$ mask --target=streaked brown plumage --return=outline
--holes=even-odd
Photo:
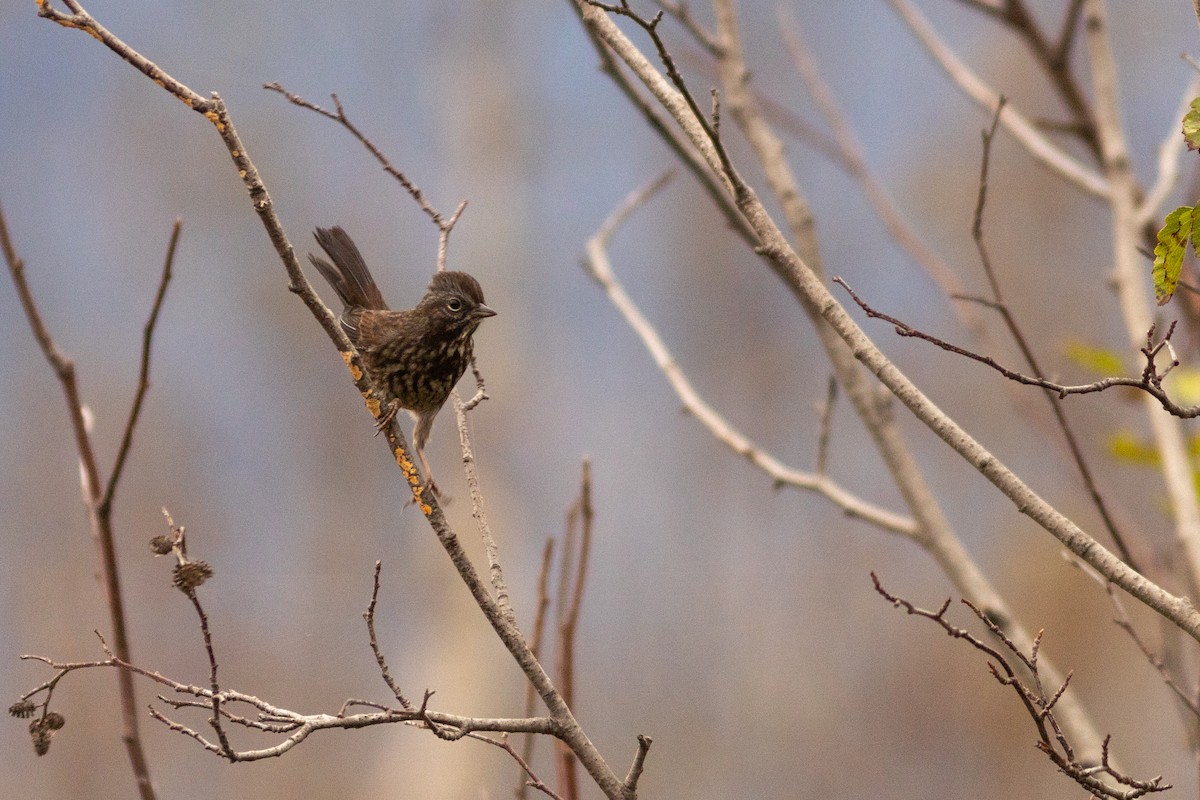
[[[467,273],[454,271],[436,272],[422,300],[412,310],[390,311],[355,244],[341,227],[315,229],[315,238],[333,264],[310,254],[309,259],[339,296],[345,307],[338,322],[359,351],[374,383],[400,407],[414,414],[414,446],[432,487],[433,479],[423,453],[434,419],[471,361],[473,350],[472,336],[482,320],[497,313],[486,305],[479,282]]]

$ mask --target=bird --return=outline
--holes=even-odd
[[[381,430],[387,427],[398,409],[407,409],[414,418],[413,441],[432,493],[439,494],[424,452],[435,418],[473,358],[473,336],[482,321],[498,313],[485,304],[482,288],[477,280],[467,272],[442,270],[435,272],[424,296],[412,310],[390,310],[356,245],[342,227],[315,228],[314,237],[330,261],[308,254],[311,262],[333,289],[345,307],[338,318],[340,326],[360,353],[369,376],[388,402],[389,411],[380,424]]]

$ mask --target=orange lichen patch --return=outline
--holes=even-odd
[[[357,382],[362,378],[362,370],[352,362],[352,354],[348,351],[341,351],[341,355],[351,373],[353,379]]]
[[[214,111],[207,111],[204,115],[218,130],[220,132],[224,132],[225,128],[224,124],[221,122],[219,114]]]
[[[398,465],[411,485],[417,487],[420,483],[415,466],[411,460],[407,458],[402,449],[397,448],[395,452]],[[420,490],[414,490],[414,495],[419,499]]]
[[[365,392],[364,397],[365,404],[372,416],[378,419],[381,412],[381,405],[379,399],[375,396]]]
[[[427,517],[432,514],[432,508],[429,504],[422,501],[422,496],[426,488],[417,481],[415,475],[409,477],[413,485],[412,492],[415,504],[420,508],[423,514]]]

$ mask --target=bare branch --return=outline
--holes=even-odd
[[[1036,159],[1056,174],[1088,192],[1102,198],[1107,198],[1110,188],[1107,181],[1069,155],[1043,135],[1030,120],[1010,105],[1001,118],[1001,125]],[[959,87],[978,105],[993,113],[999,102],[1000,95],[971,70],[936,33],[926,18],[910,0],[890,0],[892,6],[913,31],[933,57]]]
[[[444,235],[448,235],[461,213],[467,201],[462,201],[452,216],[447,220],[429,202],[420,188],[390,162],[379,148],[349,120],[341,103],[336,94],[330,94],[337,111],[332,112],[322,107],[286,90],[283,86],[276,82],[263,84],[264,89],[281,94],[290,102],[300,107],[308,109],[340,124],[358,140],[380,164],[384,171],[397,180]],[[439,269],[444,269],[444,244],[439,249]]]
[[[403,694],[399,686],[391,675],[390,669],[379,645],[374,623],[375,613],[380,587],[381,561],[376,561],[375,565],[372,594],[367,609],[363,615],[368,629],[369,641],[370,646],[380,670],[381,676],[395,698],[405,710],[412,710],[412,705]]]
[[[183,221],[177,217],[174,223],[170,237],[161,277],[149,317],[144,327],[138,385],[109,480],[101,502],[101,513],[107,513],[111,506],[132,443],[132,439],[149,386],[149,375],[152,342],[160,312],[172,274],[173,263]]]
[[[1171,324],[1163,338],[1155,341],[1156,327],[1152,325],[1146,336],[1146,344],[1140,349],[1147,362],[1139,378],[1109,377],[1089,384],[1066,385],[1042,378],[1028,375],[1004,366],[992,358],[958,346],[916,328],[869,305],[839,276],[832,280],[844,288],[858,306],[871,318],[883,320],[893,325],[898,335],[927,341],[947,351],[984,364],[1012,381],[1049,390],[1060,398],[1072,395],[1096,393],[1118,386],[1134,388],[1142,391],[1154,398],[1173,416],[1183,419],[1189,419],[1200,416],[1200,406],[1180,406],[1170,399],[1162,385],[1164,379],[1180,362],[1173,356],[1167,367],[1160,370],[1154,358],[1164,349],[1169,348],[1169,340],[1175,329],[1175,323]]]
[[[472,504],[472,515],[476,522],[484,546],[489,568],[489,573],[496,602],[510,624],[516,628],[516,613],[512,607],[508,588],[499,559],[499,548],[490,528],[483,505],[483,497],[480,487],[473,447],[471,442],[466,414],[467,408],[455,390],[451,395],[457,418],[463,465],[465,470]]]
[[[999,312],[1012,338],[1034,376],[1040,379],[1046,378],[1032,348],[1005,300],[983,236],[983,219],[987,196],[990,160],[997,128],[1006,100],[1002,96],[990,127],[982,135],[983,147],[977,198],[972,227],[972,237],[991,292],[991,302],[986,305]],[[1123,560],[1135,569],[1139,568],[1123,536],[1110,512],[1062,406],[1060,397],[1047,388],[1044,393],[1086,488]]]
[[[1038,748],[1048,756],[1058,769],[1094,795],[1122,800],[1134,800],[1150,793],[1164,791],[1174,787],[1163,782],[1161,776],[1145,781],[1133,779],[1111,766],[1109,759],[1109,736],[1104,738],[1099,766],[1077,758],[1073,746],[1057,722],[1054,708],[1063,695],[1070,680],[1070,674],[1051,695],[1042,686],[1038,656],[1041,638],[1039,634],[1029,655],[1022,653],[993,620],[966,600],[962,600],[1001,643],[1005,651],[1017,660],[1030,677],[1031,685],[1024,683],[1003,651],[986,643],[965,629],[954,626],[945,618],[951,602],[949,597],[936,612],[918,608],[909,601],[887,591],[873,571],[871,576],[876,591],[895,607],[903,609],[907,614],[928,619],[938,624],[950,637],[965,641],[988,657],[988,668],[999,683],[1014,690],[1038,732]],[[1109,777],[1112,783],[1101,780],[1100,775]]]
[[[863,519],[886,530],[913,537],[917,529],[911,519],[900,516],[861,500],[824,475],[797,471],[784,465],[740,433],[700,397],[651,324],[641,313],[614,276],[607,254],[607,244],[620,221],[648,199],[653,189],[661,185],[661,177],[632,193],[588,242],[583,266],[604,290],[613,304],[638,336],[676,393],[684,408],[705,426],[713,436],[765,472],[778,485],[787,485],[820,493],[843,509],[848,515]]]
[[[516,752],[509,742],[507,733],[503,734],[499,740],[476,733],[469,733],[470,737],[493,745],[507,752],[514,760],[528,779],[522,782],[521,789],[528,787],[536,789],[554,800],[564,800],[561,796],[556,793],[535,774],[526,759]]]

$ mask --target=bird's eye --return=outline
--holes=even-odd
[[[462,310],[463,304],[461,300],[457,298],[451,298],[447,303],[447,307],[453,312],[458,312]]]

